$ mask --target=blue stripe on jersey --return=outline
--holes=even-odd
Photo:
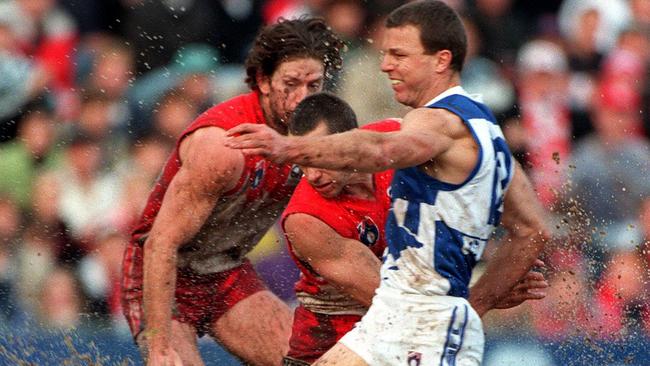
[[[468,309],[467,305],[463,305],[464,314],[462,320],[458,318],[457,312],[459,308],[458,306],[454,307],[448,329],[445,343],[441,357],[440,366],[455,366],[457,356],[461,348],[463,343],[465,330],[468,319]]]
[[[392,199],[399,198],[413,202],[424,202],[433,205],[436,199],[438,191],[443,190],[449,190],[453,189],[444,183],[434,179],[429,176],[415,167],[401,169],[397,170],[391,183],[390,194]],[[430,177],[427,181],[426,177]],[[422,180],[424,177],[424,185]]]
[[[459,231],[449,227],[443,221],[436,221],[436,226],[434,253],[434,267],[437,272],[450,281],[451,288],[448,295],[467,298],[469,291],[468,285],[471,277],[472,269],[477,262],[471,252],[463,253],[464,241],[463,237],[467,236]]]
[[[415,203],[409,202],[404,223],[404,226],[398,225],[395,215],[392,209],[389,212],[386,225],[386,233],[388,251],[396,261],[400,256],[402,251],[408,247],[419,248],[423,246],[416,238],[419,222],[419,204]],[[399,268],[395,266],[393,266],[388,269],[395,270]]]

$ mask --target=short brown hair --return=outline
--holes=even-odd
[[[394,28],[408,25],[412,25],[416,27],[420,30],[420,39],[426,53],[432,54],[441,50],[448,50],[452,52],[451,68],[459,72],[462,71],[463,64],[467,51],[467,36],[462,22],[456,12],[442,1],[424,0],[408,3],[403,5],[391,12],[386,21],[386,28]]]
[[[258,90],[256,77],[259,72],[265,76],[270,76],[282,62],[297,58],[312,58],[322,61],[324,66],[326,79],[332,78],[335,72],[341,68],[342,60],[341,55],[344,44],[334,32],[326,24],[322,18],[306,17],[290,20],[280,19],[277,23],[263,28],[259,33],[245,62],[246,74],[246,81],[252,90]]]

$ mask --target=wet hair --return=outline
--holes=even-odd
[[[387,28],[394,28],[409,25],[417,27],[420,31],[420,40],[427,54],[432,54],[442,50],[448,50],[452,52],[451,68],[459,72],[461,71],[467,51],[467,36],[462,22],[456,12],[442,1],[428,0],[422,0],[405,4],[391,12],[387,19],[385,24]]]
[[[333,94],[325,92],[319,92],[311,95],[305,98],[295,109],[289,122],[288,128],[290,134],[299,136],[304,135],[314,130],[322,123],[326,124],[329,134],[344,132],[358,127],[356,115],[348,103]]]
[[[325,79],[331,79],[341,67],[342,59],[341,55],[344,44],[325,22],[322,18],[306,17],[301,18],[288,20],[280,19],[277,23],[263,28],[258,34],[245,62],[246,76],[246,82],[253,91],[258,89],[256,77],[258,73],[264,76],[271,76],[281,63],[299,58],[313,58],[324,63]]]

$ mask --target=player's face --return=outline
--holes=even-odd
[[[333,198],[338,196],[349,182],[353,173],[308,167],[301,167],[305,178],[310,185],[322,196],[326,198]],[[321,124],[315,129],[304,136],[321,136],[329,135],[326,124]]]
[[[262,105],[267,115],[278,128],[286,130],[286,124],[296,106],[307,96],[322,90],[324,74],[324,67],[321,61],[311,58],[298,58],[281,63],[270,77],[263,77],[259,84],[259,88],[263,98]]]
[[[391,82],[395,97],[398,102],[411,107],[421,107],[430,100],[431,89],[435,86],[435,73],[438,54],[427,55],[420,39],[420,31],[417,27],[410,25],[400,27],[388,28],[385,33],[382,46],[383,56],[381,70],[386,73]]]

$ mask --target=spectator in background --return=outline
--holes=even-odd
[[[532,326],[538,336],[549,340],[566,339],[576,336],[585,336],[592,330],[596,328],[593,323],[593,316],[590,305],[590,296],[587,279],[581,267],[561,268],[548,277],[549,286],[546,298],[539,301],[529,303]]]
[[[81,321],[81,303],[80,292],[78,286],[78,282],[71,271],[61,268],[54,268],[44,280],[38,288],[38,300],[35,315],[39,325],[46,328],[63,329],[70,329],[79,325]]]
[[[116,206],[116,199],[120,194],[119,180],[114,175],[103,173],[101,169],[101,155],[99,141],[90,136],[79,133],[73,137],[65,152],[65,163],[58,172],[58,180],[60,189],[59,214],[68,227],[74,239],[87,242],[88,245],[92,245],[93,238],[100,230],[104,230],[106,223],[105,219]]]
[[[18,203],[23,210],[28,210],[30,203],[30,198],[33,183],[39,173],[45,170],[54,168],[61,163],[61,149],[56,145],[57,139],[57,128],[56,123],[51,113],[44,109],[36,109],[29,112],[21,119],[18,138],[14,141],[0,144],[0,194],[8,194]]]
[[[332,30],[344,40],[350,49],[354,49],[358,47],[360,42],[363,29],[367,16],[367,9],[362,2],[362,0],[327,0],[321,10],[321,14],[324,18],[327,24],[331,26]]]
[[[9,198],[0,195],[0,320],[5,324],[14,319],[19,311],[16,300],[17,296],[15,287],[16,266],[14,254],[18,243],[22,221],[18,206]]]
[[[218,88],[215,77],[221,70],[219,63],[219,53],[213,48],[204,44],[191,44],[184,47],[176,53],[173,60],[166,66],[157,68],[146,75],[136,80],[133,87],[128,96],[134,119],[129,128],[135,138],[148,134],[154,128],[153,123],[152,111],[159,109],[163,97],[172,91],[187,98],[187,102],[195,105],[197,109],[202,111],[206,109],[217,101]],[[234,72],[230,68],[226,73]],[[236,83],[241,84],[240,79]]]
[[[637,24],[644,26],[650,25],[650,3],[646,0],[629,0],[629,5],[631,12],[632,16]]]
[[[367,33],[358,48],[351,50],[346,57],[346,62],[341,74],[338,84],[338,94],[349,103],[357,115],[360,125],[385,118],[387,116],[402,117],[409,109],[394,100],[390,80],[384,75],[379,72],[381,61],[380,46],[385,29],[383,25],[386,16],[382,12],[390,11],[395,7],[391,7],[386,11],[382,9],[375,9],[375,13],[371,16],[367,27]]]
[[[68,125],[66,133],[68,137],[73,139],[75,135],[84,135],[96,142],[99,148],[100,154],[100,162],[104,171],[112,169],[123,156],[126,150],[127,138],[116,126],[120,123],[116,119],[115,106],[110,98],[106,94],[99,91],[87,91],[82,94],[78,117],[72,124]]]
[[[568,72],[566,54],[560,46],[550,41],[537,39],[526,43],[519,52],[517,62],[519,103],[521,111],[521,126],[525,132],[527,157],[530,168],[530,177],[541,201],[548,208],[554,204],[565,178],[566,169],[571,147],[571,122],[569,118],[569,108],[566,96],[567,92]]]
[[[566,39],[573,39],[583,24],[579,24],[584,21],[583,16],[585,12],[589,12],[596,10],[598,14],[598,23],[595,32],[597,52],[606,53],[613,47],[620,32],[629,25],[632,15],[627,0],[610,0],[606,1],[594,0],[564,0],[557,15],[559,28],[562,36]]]
[[[128,90],[134,79],[135,72],[134,57],[131,49],[123,39],[110,37],[105,37],[101,41],[101,47],[91,56],[91,65],[87,75],[81,75],[80,86],[87,93],[100,94],[105,98],[108,108],[110,125],[108,127],[113,135],[126,133],[126,127],[131,118],[130,111],[126,96]]]
[[[129,238],[126,233],[110,232],[98,234],[96,248],[81,260],[77,272],[81,287],[88,300],[86,311],[91,317],[103,322],[116,325],[121,324],[127,326],[122,314],[120,297],[121,291],[121,269],[123,253]]]
[[[632,93],[639,99],[645,84],[646,74],[646,64],[647,60],[644,56],[645,51],[627,46],[630,48],[614,48],[608,53],[603,62],[599,75],[600,84],[607,84],[618,85],[622,88],[628,89]],[[641,107],[636,104],[632,107]],[[602,89],[597,91],[602,93]]]
[[[31,205],[28,213],[28,217],[31,223],[40,229],[43,235],[49,238],[53,244],[53,251],[56,260],[59,265],[72,268],[76,266],[80,259],[86,254],[87,248],[82,242],[73,238],[66,224],[62,219],[59,213],[60,201],[60,184],[55,171],[48,171],[35,176],[32,186],[31,197]]]
[[[569,87],[569,104],[572,122],[572,135],[575,140],[580,139],[593,130],[589,114],[589,108],[597,80],[600,66],[604,55],[597,45],[597,32],[603,20],[599,10],[595,7],[586,9],[580,13],[575,21],[575,25],[565,39],[570,74]]]
[[[617,71],[623,74],[631,87],[637,90],[641,93],[642,104],[640,112],[643,124],[643,128],[646,138],[650,136],[650,115],[646,112],[650,110],[650,83],[648,80],[650,61],[650,24],[646,24],[636,23],[622,32],[619,37],[617,44],[617,50],[613,52],[609,61],[611,72],[611,78],[616,78],[622,75],[617,75]],[[614,62],[619,58],[622,62]],[[620,57],[614,57],[617,53]]]
[[[196,107],[180,90],[176,89],[169,92],[160,99],[158,107],[153,111],[153,127],[159,134],[166,144],[173,145],[177,140],[185,129],[194,119],[198,112]]]
[[[515,100],[515,91],[511,81],[507,79],[497,63],[479,54],[483,41],[475,23],[470,17],[461,17],[466,30],[468,43],[467,53],[465,63],[461,75],[461,80],[466,90],[471,94],[480,94],[484,102],[493,112],[498,121],[502,121],[512,111]]]
[[[76,25],[71,17],[61,8],[57,5],[56,0],[10,0],[0,3],[0,16],[4,23],[8,24],[14,34],[18,47],[25,55],[33,58],[43,64],[48,71],[53,77],[53,87],[58,91],[70,88],[73,84],[73,71],[72,56],[76,45],[77,37]]]
[[[642,238],[642,243],[641,247],[642,251],[646,258],[646,265],[650,266],[650,197],[645,197],[642,201],[640,205],[639,222],[639,228]]]
[[[16,282],[18,297],[21,307],[32,314],[38,311],[38,303],[39,291],[45,281],[50,275],[56,266],[56,244],[49,235],[43,231],[41,226],[33,222],[29,222],[23,231],[18,245],[16,249]]]
[[[640,103],[639,93],[623,81],[616,79],[602,82],[594,96],[591,109],[595,131],[577,144],[574,149],[571,164],[573,168],[569,180],[570,184],[567,196],[577,202],[584,214],[584,221],[593,231],[593,243],[585,253],[591,259],[592,274],[598,276],[606,252],[615,250],[622,244],[629,243],[629,239],[622,241],[616,238],[626,233],[633,240],[637,234],[628,230],[630,225],[635,223],[641,202],[650,195],[650,186],[646,183],[650,172],[650,149],[647,141],[639,135],[640,117],[639,111]]]
[[[596,289],[595,298],[595,322],[598,326],[598,336],[609,339],[625,339],[636,336],[640,332],[650,331],[650,307],[648,300],[648,269],[639,254],[635,249],[616,250],[607,262],[605,270]],[[623,247],[627,247],[629,243],[624,243]]]
[[[131,79],[135,76],[134,67],[134,58],[133,53],[127,42],[123,39],[115,37],[104,37],[100,48],[94,53],[89,74],[82,78],[81,82],[87,90],[104,93],[108,98],[117,102],[122,98],[130,84]]]
[[[516,56],[518,48],[523,44],[528,36],[528,27],[524,22],[521,14],[515,13],[512,7],[513,0],[476,0],[473,5],[468,10],[471,18],[475,23],[482,37],[484,46],[479,50],[479,54],[491,60],[500,64],[506,69],[511,69],[515,64]]]
[[[107,218],[107,224],[122,233],[129,233],[139,217],[145,205],[147,196],[174,145],[169,143],[167,138],[155,133],[151,133],[134,142],[129,148],[126,159],[123,159],[114,171],[120,181],[122,188],[122,193],[118,199],[116,207]]]
[[[8,20],[5,15],[0,14],[0,75],[3,75],[0,79],[0,142],[6,141],[15,137],[19,122],[20,116],[27,105],[45,93],[45,88],[49,83],[51,78],[43,64],[30,59],[22,54],[16,45],[16,36]]]
[[[595,73],[598,69],[603,55],[597,44],[598,30],[603,20],[601,14],[597,8],[587,8],[582,11],[576,16],[575,23],[571,30],[565,37],[569,59],[570,68],[574,71],[579,72]]]

